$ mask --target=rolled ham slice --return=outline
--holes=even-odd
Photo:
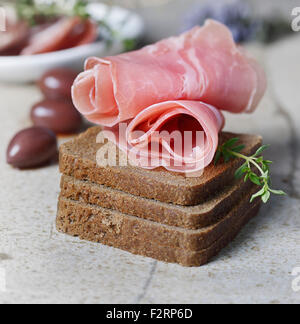
[[[205,102],[220,109],[236,113],[254,111],[266,90],[266,80],[264,72],[255,60],[251,58],[235,44],[232,35],[227,27],[222,24],[209,19],[202,28],[197,27],[178,37],[170,38],[136,51],[112,57],[102,58],[91,58],[87,60],[84,72],[77,77],[72,90],[74,103],[78,110],[89,120],[97,124],[108,126],[113,126],[120,122],[135,118],[137,114],[152,105],[171,100],[196,100]]]
[[[90,43],[94,41],[98,37],[97,25],[89,20],[83,20],[78,17],[66,17],[60,19],[46,28],[42,28],[39,32],[35,32],[30,38],[28,46],[23,49],[21,53],[23,55],[30,55],[46,53],[50,52],[57,51],[82,45]]]
[[[122,123],[112,128],[104,128],[104,135],[111,141],[118,145],[119,148],[126,153],[133,164],[148,169],[153,169],[161,166],[170,171],[185,173],[194,173],[202,170],[211,163],[213,159],[218,146],[218,135],[224,124],[224,118],[221,112],[215,108],[205,103],[193,101],[169,101],[150,106],[139,114],[129,123]]]

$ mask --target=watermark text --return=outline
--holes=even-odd
[[[5,269],[0,267],[0,293],[2,292],[6,292],[6,273]]]
[[[291,26],[292,30],[295,32],[299,32],[300,30],[300,7],[295,7],[292,11],[292,16],[295,17],[292,21]]]
[[[5,32],[6,30],[6,12],[4,8],[0,7],[0,32]]]
[[[296,278],[292,281],[292,290],[295,292],[300,292],[300,267],[295,267],[297,268],[294,268],[292,272],[292,276]]]
[[[166,130],[146,132],[139,130],[133,130],[128,132],[128,125],[125,123],[120,123],[114,130],[107,129],[100,132],[97,137],[96,142],[102,144],[97,153],[96,160],[99,167],[129,166],[137,166],[148,169],[153,169],[159,167],[164,167],[169,171],[185,173],[189,177],[197,177],[201,176],[209,158],[212,152],[209,152],[209,148],[206,141],[206,135],[204,131],[182,131],[174,130],[170,132]]]

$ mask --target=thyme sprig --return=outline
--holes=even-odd
[[[280,195],[286,195],[285,191],[279,190],[275,190],[269,187],[271,183],[270,170],[270,166],[273,162],[269,160],[265,160],[261,154],[270,146],[264,145],[259,148],[256,153],[251,156],[246,156],[240,152],[245,148],[245,145],[237,145],[239,141],[239,138],[232,138],[219,147],[216,154],[215,159],[215,164],[217,164],[222,157],[225,163],[229,162],[233,158],[240,158],[246,161],[241,165],[235,173],[235,177],[240,180],[243,176],[245,182],[249,180],[261,188],[257,193],[252,196],[250,202],[253,202],[256,198],[260,197],[263,202],[266,203],[269,201],[271,194]]]

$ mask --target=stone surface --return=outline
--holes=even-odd
[[[255,114],[234,116],[227,114],[227,130],[262,134],[271,147],[265,154],[273,161],[274,187],[284,188],[290,195],[286,198],[275,198],[263,208],[259,216],[246,227],[235,241],[207,266],[191,269],[158,262],[100,245],[82,241],[56,232],[54,225],[60,176],[56,165],[38,170],[18,171],[5,164],[5,153],[6,145],[15,132],[30,125],[29,114],[31,105],[40,99],[40,94],[34,86],[0,85],[0,135],[2,146],[0,154],[0,303],[204,303],[300,303],[300,294],[292,291],[292,269],[300,266],[300,199],[299,123],[300,119],[300,66],[298,60],[300,56],[299,37],[295,36],[268,48],[252,47],[252,51],[259,57],[266,67],[270,83],[268,94]],[[1,283],[6,272],[6,291]]]

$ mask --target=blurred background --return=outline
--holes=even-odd
[[[264,43],[270,43],[279,39],[283,36],[293,33],[291,25],[293,19],[292,10],[300,5],[298,0],[288,0],[284,1],[276,0],[218,0],[212,1],[202,0],[83,0],[0,0],[0,4],[14,4],[19,18],[31,23],[33,19],[33,13],[35,9],[35,19],[44,15],[44,23],[49,21],[53,15],[53,5],[57,7],[56,14],[81,16],[87,12],[87,3],[103,3],[112,6],[118,6],[134,11],[145,26],[141,45],[148,44],[169,36],[178,34],[197,25],[202,25],[207,18],[211,18],[220,21],[230,28],[237,43],[246,43],[254,40]],[[106,19],[109,15],[109,8],[107,14],[93,15],[97,11],[93,9],[87,13],[94,19],[98,19],[99,25],[111,27],[111,40],[116,40],[116,34],[120,34],[127,27],[136,35],[130,38],[136,42],[136,37],[141,36],[141,27],[127,22],[131,19],[125,14],[124,21],[125,27],[121,25],[109,26],[114,19]],[[76,3],[75,7],[68,13],[62,11],[72,3]],[[0,50],[5,36],[3,32],[0,36]],[[103,31],[99,33],[99,40],[105,38]],[[42,10],[38,11],[37,7],[43,3]],[[132,46],[126,46],[125,50],[133,49]],[[98,56],[102,56],[103,52],[97,52]],[[86,53],[87,57],[96,53]],[[17,34],[23,32],[21,28]],[[40,24],[35,21],[35,25]]]
[[[244,302],[281,303],[300,301],[290,290],[291,269],[300,263],[299,255],[300,167],[300,63],[300,33],[292,30],[292,9],[300,6],[300,0],[103,0],[97,2],[126,7],[138,14],[130,14],[127,10],[104,8],[113,13],[108,21],[112,26],[111,30],[102,22],[103,12],[101,4],[93,25],[76,24],[84,28],[81,34],[66,47],[72,33],[65,31],[65,42],[56,43],[58,33],[51,30],[47,37],[34,38],[49,27],[31,25],[31,0],[0,0],[0,8],[4,2],[24,5],[19,12],[26,21],[26,25],[13,21],[9,32],[0,32],[0,139],[3,144],[0,153],[0,248],[0,266],[6,268],[8,293],[0,294],[0,303],[36,303],[102,302],[110,304],[140,301],[146,303],[169,303],[220,302],[239,303]],[[12,140],[14,135],[29,127],[42,125],[56,133],[60,144],[85,127],[71,102],[71,87],[74,77],[74,71],[66,71],[65,68],[82,69],[84,60],[90,56],[108,56],[162,39],[203,23],[209,16],[226,24],[231,30],[236,41],[247,46],[247,50],[262,64],[268,78],[268,90],[258,109],[252,114],[226,114],[226,130],[237,133],[261,134],[270,147],[266,152],[265,158],[274,161],[272,176],[274,188],[284,190],[290,195],[285,199],[274,199],[235,244],[222,257],[219,264],[214,262],[211,268],[195,269],[187,271],[160,263],[145,293],[141,295],[149,283],[148,273],[154,273],[152,264],[117,252],[62,237],[55,231],[54,222],[59,191],[60,174],[56,164],[41,169],[19,172],[6,163],[6,144],[13,149],[18,142]],[[34,42],[25,52],[33,55],[15,55],[15,49],[19,53],[28,43],[28,38]],[[46,41],[48,48],[39,48],[41,38]],[[7,43],[14,53],[7,57]],[[139,39],[144,32],[141,42],[129,42],[135,37]],[[79,6],[76,12],[85,15]],[[125,43],[120,42],[120,35],[124,36]],[[51,10],[45,9],[46,19]],[[83,37],[86,46],[80,46]],[[51,0],[58,2],[70,0]],[[53,144],[47,154],[52,152]]]
[[[182,25],[188,18],[189,14],[196,12],[198,8],[206,4],[213,7],[218,5],[217,2],[228,3],[233,1],[219,0],[214,1],[200,0],[106,0],[98,2],[103,2],[111,5],[115,4],[124,6],[133,9],[142,15],[145,21],[147,37],[148,41],[155,41],[164,37],[176,34],[181,29]],[[293,7],[300,7],[300,2],[297,0],[263,0],[241,0],[240,2],[248,4],[253,12],[253,17],[281,17],[291,22],[291,14]]]

